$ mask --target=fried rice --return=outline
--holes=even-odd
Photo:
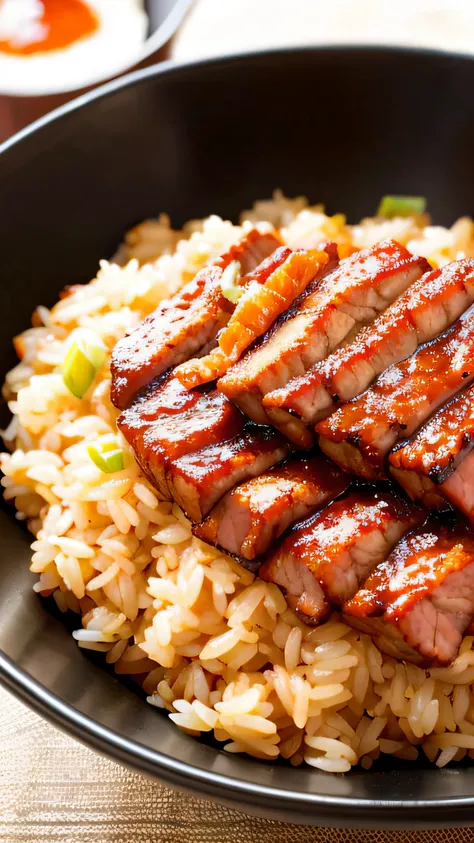
[[[224,750],[273,761],[280,756],[294,766],[307,764],[329,772],[344,773],[357,764],[368,770],[381,753],[412,761],[423,755],[440,767],[474,753],[474,637],[465,637],[457,658],[449,667],[424,670],[381,654],[369,638],[345,625],[336,613],[318,629],[307,625],[291,611],[276,585],[264,583],[231,558],[193,537],[189,523],[177,505],[161,500],[141,472],[116,425],[117,412],[110,402],[110,353],[115,343],[188,280],[210,259],[227,250],[253,222],[266,220],[282,228],[284,243],[310,248],[326,238],[345,246],[365,247],[392,236],[437,266],[459,257],[474,256],[474,223],[464,217],[449,229],[431,225],[427,215],[389,220],[367,219],[351,227],[342,215],[326,216],[323,206],[309,206],[304,196],[289,200],[277,191],[271,200],[257,202],[237,226],[216,216],[188,223],[181,232],[173,230],[167,217],[146,221],[129,232],[111,262],[102,261],[96,278],[87,285],[74,287],[50,310],[40,306],[34,313],[31,327],[13,341],[21,362],[5,377],[4,394],[13,417],[3,436],[9,452],[1,455],[4,495],[33,534],[31,570],[36,576],[35,591],[54,599],[60,611],[77,613],[77,629],[73,634],[80,648],[101,651],[117,673],[137,679],[151,704],[166,711],[177,726],[195,737],[209,731]],[[109,352],[85,398],[76,399],[64,385],[60,368],[70,345],[85,332],[94,332]],[[125,455],[124,468],[112,476],[103,474],[88,456],[90,443],[117,443]]]

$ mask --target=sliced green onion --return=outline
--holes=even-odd
[[[107,474],[114,473],[123,470],[124,464],[123,449],[117,448],[116,443],[96,443],[90,445],[87,450],[90,458],[101,471]]]
[[[426,208],[426,201],[425,197],[417,196],[393,196],[387,195],[382,198],[377,211],[377,216],[389,219],[396,217],[405,217],[422,214]]]
[[[243,288],[233,287],[223,288],[222,291],[223,296],[232,303],[236,304],[240,299],[243,292]]]
[[[105,360],[106,354],[106,350],[104,346],[87,342],[79,338],[78,340],[73,342],[67,353],[62,367],[63,373],[63,381],[66,386],[73,395],[78,398],[82,398],[91,385],[97,371]]]
[[[232,261],[223,272],[221,282],[222,293],[224,297],[234,304],[239,300],[244,291],[244,288],[239,286],[239,284],[241,273],[241,267],[239,261]]]
[[[102,366],[106,357],[106,347],[102,344],[96,344],[83,339],[82,344],[82,348],[87,357],[97,370]]]
[[[95,376],[97,369],[81,349],[75,341],[71,346],[67,354],[63,364],[63,380],[66,386],[73,395],[78,398],[82,398],[90,386]]]

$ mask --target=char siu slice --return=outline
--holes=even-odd
[[[354,597],[344,605],[344,616],[348,623],[371,635],[379,649],[398,659],[402,659],[424,666],[448,664],[456,657],[463,634],[474,616],[474,540],[463,528],[455,531],[430,525],[405,537],[393,551],[387,560],[379,566]]]
[[[275,265],[272,272],[265,278],[263,272],[258,273],[258,277],[249,276],[242,280],[243,293],[227,324],[220,333],[218,340],[218,348],[204,357],[192,359],[180,365],[175,371],[176,377],[188,388],[194,388],[224,375],[228,368],[240,358],[242,354],[254,341],[268,330],[278,316],[285,311],[316,277],[320,277],[329,259],[327,251],[292,251],[287,248],[280,248],[265,263],[273,261]],[[280,257],[284,257],[278,263],[275,259]]]
[[[230,554],[246,560],[254,560],[267,551],[270,546],[293,522],[342,493],[351,480],[322,456],[318,455],[301,459],[292,458],[282,465],[272,469],[267,473],[235,488],[220,501],[203,523],[194,529],[195,535],[204,541],[219,546]]]
[[[242,354],[256,339],[267,331],[279,315],[286,311],[316,277],[321,278],[321,274],[329,262],[330,253],[332,262],[336,259],[337,251],[332,243],[328,251],[320,250],[298,251],[280,250],[287,252],[285,259],[263,282],[257,283],[251,279],[228,324],[219,337],[219,346],[232,362],[236,362]]]
[[[117,421],[119,428],[133,449],[137,460],[147,477],[165,498],[171,498],[165,476],[170,462],[190,452],[199,450],[210,444],[221,443],[234,437],[242,431],[245,419],[233,404],[215,390],[206,392],[187,391],[173,376],[163,379],[159,379],[143,390],[128,409],[122,412]]]
[[[224,494],[237,485],[264,472],[286,458],[290,451],[290,443],[280,434],[271,428],[248,423],[242,433],[225,442],[213,445],[171,461],[167,475],[168,486],[174,500],[179,504],[190,519],[197,523],[201,521]]]
[[[288,535],[271,553],[259,571],[259,576],[284,588],[289,605],[313,622],[320,622],[328,616],[332,605],[340,606],[355,593],[374,568],[385,559],[398,540],[408,531],[425,520],[426,514],[420,509],[391,493],[353,493],[346,498],[333,503],[301,525],[296,525]]]
[[[402,362],[389,367],[364,394],[343,406],[331,416],[316,426],[322,450],[345,469],[367,479],[381,479],[385,477],[384,458],[398,441],[410,436],[435,410],[474,379],[474,306],[471,306],[450,329],[436,339],[420,347],[413,355]]]
[[[218,332],[227,322],[234,308],[233,304],[222,295],[221,281],[224,270],[233,261],[239,261],[242,273],[248,273],[282,243],[275,233],[270,232],[262,233],[255,227],[245,234],[241,240],[226,253],[200,272],[172,298],[162,302],[154,312],[143,320],[133,332],[117,343],[113,351],[111,365],[112,378],[111,395],[113,403],[120,409],[124,409],[140,388],[171,367],[188,359],[214,341]]]
[[[474,386],[471,386],[435,414],[415,435],[411,440],[403,443],[390,454],[389,465],[391,473],[404,488],[412,499],[419,499],[430,509],[446,508],[446,501],[458,508],[474,522]]]
[[[306,427],[328,416],[336,409],[335,402],[347,402],[364,391],[377,376],[389,366],[413,354],[419,345],[431,340],[444,331],[467,309],[474,299],[474,259],[466,259],[453,262],[440,269],[427,273],[412,285],[370,325],[360,331],[354,342],[336,351],[305,374],[293,379],[284,387],[268,394],[263,403],[271,421],[298,445],[306,436]]]
[[[259,344],[230,369],[218,383],[218,388],[239,406],[250,418],[260,423],[268,423],[268,417],[263,406],[263,399],[266,394],[285,385],[292,378],[302,374],[316,363],[324,358],[352,333],[356,333],[361,326],[369,322],[430,267],[426,260],[415,256],[395,241],[387,240],[369,249],[357,253],[346,260],[317,284],[308,285],[307,292],[275,324]],[[308,430],[304,447],[309,447],[312,437]]]

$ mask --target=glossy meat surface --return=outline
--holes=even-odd
[[[419,499],[430,508],[442,508],[448,501],[474,521],[474,386],[471,386],[438,411],[427,423],[423,425],[411,440],[403,443],[390,454],[389,461],[390,472],[413,499]]]
[[[279,248],[264,264],[273,265],[273,271],[267,274],[259,268],[241,283],[245,290],[227,324],[220,332],[218,339],[219,347],[204,357],[189,360],[178,367],[175,374],[187,388],[193,388],[223,376],[249,346],[269,329],[273,323],[293,302],[316,276],[320,276],[329,261],[328,252],[315,250],[310,252],[300,251],[292,252],[287,248]]]
[[[320,276],[329,259],[325,251],[295,252],[282,248],[267,260],[271,261],[280,253],[286,253],[286,257],[262,284],[254,280],[250,281],[228,322],[218,336],[219,347],[204,357],[191,360],[181,364],[174,373],[188,389],[221,377],[252,343],[269,329],[277,317],[286,310],[316,276]]]
[[[259,576],[275,583],[284,589],[290,606],[314,622],[320,622],[329,614],[332,605],[340,606],[357,592],[359,587],[378,564],[385,559],[395,544],[406,532],[422,522],[426,517],[423,511],[393,494],[371,492],[350,494],[347,498],[335,502],[296,528],[272,551],[259,572]]]
[[[275,233],[261,233],[255,228],[250,231],[224,255],[202,270],[172,298],[161,303],[154,313],[145,318],[133,332],[117,343],[113,351],[111,365],[112,378],[111,395],[113,403],[120,409],[125,408],[138,390],[168,369],[189,358],[214,341],[218,332],[227,322],[234,308],[233,304],[222,295],[221,279],[225,269],[233,260],[240,260],[242,271],[248,272],[279,246],[280,241]]]
[[[231,362],[218,346],[207,353],[200,357],[193,357],[177,366],[174,370],[174,375],[182,384],[187,389],[194,389],[202,385],[210,383],[214,381],[225,374],[231,364]]]
[[[345,490],[350,482],[348,477],[319,454],[301,459],[294,458],[262,475],[239,486],[225,496],[217,505],[203,523],[194,529],[195,535],[201,539],[222,548],[231,554],[246,560],[254,560],[267,551],[272,543],[295,521],[305,516],[311,511],[331,500]]]
[[[286,386],[267,395],[263,403],[271,421],[297,443],[301,440],[301,429],[330,415],[340,403],[347,402],[364,391],[376,377],[389,366],[413,354],[420,345],[431,340],[444,331],[467,309],[474,299],[474,259],[466,259],[453,262],[440,269],[427,273],[412,285],[370,325],[361,330],[353,342],[337,350],[305,374],[290,381]]]
[[[269,422],[263,406],[263,399],[266,394],[287,384],[290,379],[302,374],[333,351],[352,332],[356,332],[362,325],[370,322],[429,267],[425,259],[414,256],[396,241],[388,240],[371,248],[354,254],[321,280],[319,284],[309,285],[307,293],[278,320],[261,342],[228,371],[218,384],[218,388],[239,406],[252,419],[261,423]],[[312,437],[308,431],[305,447],[310,445]]]
[[[369,479],[381,479],[385,477],[384,458],[398,441],[410,436],[435,410],[474,379],[474,306],[471,306],[448,331],[433,341],[422,346],[409,358],[388,368],[368,390],[359,397],[341,407],[336,413],[316,426],[322,450],[347,470]]]
[[[193,357],[178,365],[175,370],[175,375],[187,389],[192,389],[223,376],[234,361],[229,357],[224,345],[220,345],[223,333],[229,328],[229,324],[219,332],[219,344],[206,354],[197,357]],[[292,253],[291,248],[280,246],[269,257],[264,260],[252,271],[239,279],[239,287],[246,291],[246,295],[252,290],[258,289],[261,285],[265,285],[270,276],[283,264]],[[240,301],[235,307],[229,321],[232,321],[239,307]],[[238,331],[242,340],[242,331]],[[235,329],[235,321],[232,329]]]
[[[344,616],[347,621],[373,636],[378,647],[390,655],[426,666],[433,664],[448,664],[456,657],[463,634],[474,616],[474,539],[464,530],[451,531],[435,525],[430,525],[405,537],[398,545],[384,563],[380,565],[355,596],[344,607]]]
[[[219,345],[223,352],[235,363],[243,352],[258,337],[264,334],[271,326],[277,317],[287,309],[315,277],[319,275],[329,261],[328,253],[324,251],[298,251],[288,253],[285,259],[269,276],[263,284],[251,283],[239,302],[226,327],[219,337]]]
[[[245,421],[241,413],[223,396],[215,390],[206,392],[188,392],[173,376],[149,385],[119,417],[117,423],[119,428],[133,449],[137,460],[143,471],[160,493],[166,498],[170,496],[165,474],[170,462],[190,452],[199,450],[210,444],[220,443],[235,436],[242,431]]]
[[[188,517],[196,523],[201,521],[222,496],[235,486],[264,472],[287,457],[290,451],[290,443],[280,434],[269,427],[261,427],[248,423],[242,433],[225,442],[213,445],[171,461],[167,474],[167,481],[172,497],[182,508]]]

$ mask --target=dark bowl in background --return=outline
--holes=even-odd
[[[165,65],[140,71],[84,96],[34,125],[4,145],[0,158],[2,177],[0,347],[2,375],[15,363],[10,338],[26,327],[37,303],[52,305],[64,285],[88,281],[95,273],[99,258],[112,254],[125,230],[146,217],[167,211],[176,225],[214,212],[236,220],[239,211],[279,186],[289,195],[306,194],[313,201],[324,201],[331,212],[345,211],[352,222],[374,211],[382,193],[425,194],[435,222],[449,225],[460,215],[474,213],[474,59],[439,53],[396,49],[328,48],[261,53],[178,66]],[[463,766],[439,771],[422,763],[334,776],[308,768],[295,769],[230,755],[189,737],[76,646],[64,624],[31,589],[29,538],[6,507],[0,514],[2,549],[0,572],[0,673],[4,685],[51,721],[99,751],[170,785],[235,806],[243,811],[287,821],[341,827],[427,827],[474,824],[474,767]]]

